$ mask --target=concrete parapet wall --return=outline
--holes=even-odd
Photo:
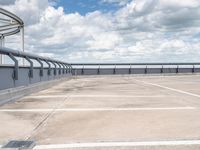
[[[0,105],[2,105],[9,102],[14,101],[25,96],[48,88],[64,81],[66,81],[66,79],[70,79],[71,78],[70,76],[67,78],[62,78],[49,81],[45,81],[32,84],[25,86],[21,86],[14,88],[7,89],[5,90],[1,90],[0,93]]]
[[[16,81],[13,77],[14,70],[13,67],[0,66],[0,90],[1,90],[18,87],[23,86],[27,86],[31,84],[39,83],[40,82],[49,81],[66,77],[70,76],[72,74],[64,72],[63,73],[62,69],[59,75],[59,69],[56,70],[56,74],[54,74],[54,70],[52,69],[51,68],[50,75],[48,73],[48,68],[44,68],[43,71],[43,75],[40,75],[40,68],[34,68],[33,71],[33,77],[30,77],[29,74],[29,70],[31,70],[27,67],[23,67],[19,68],[18,74],[18,78]]]

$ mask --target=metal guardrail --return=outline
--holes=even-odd
[[[10,66],[0,65],[0,90],[19,86],[23,86],[26,85],[43,81],[52,80],[58,78],[60,78],[66,76],[71,75],[72,71],[72,66],[69,64],[65,62],[53,59],[40,56],[29,53],[14,50],[7,48],[0,48],[0,54],[5,55],[7,55],[14,63],[14,65]],[[31,65],[25,66],[20,66],[17,58],[22,58],[26,60]],[[34,61],[32,60],[34,60],[39,63],[39,67],[34,66]],[[45,62],[46,64],[47,67],[44,67]]]
[[[14,67],[13,78],[14,80],[18,80],[18,73],[19,67],[18,60],[14,57],[20,57],[25,59],[30,63],[30,67],[29,76],[31,79],[33,76],[33,68],[34,68],[32,59],[36,60],[41,66],[40,69],[40,76],[43,76],[43,70],[44,66],[42,61],[46,62],[46,63],[48,66],[48,75],[52,75],[50,73],[52,68],[50,63],[54,64],[54,69],[56,69],[56,63],[59,67],[59,73],[60,75],[62,69],[63,71],[63,73],[67,73],[69,69],[69,73],[71,73],[72,68],[70,64],[60,61],[49,58],[44,57],[28,53],[14,50],[6,48],[0,48],[0,54],[6,55],[10,57],[13,61],[14,63]],[[54,74],[56,75],[56,73],[54,70]]]
[[[113,74],[145,74],[172,73],[196,73],[200,72],[200,67],[196,67],[196,66],[200,66],[200,63],[72,63],[73,71],[73,75],[103,75],[108,74],[106,75]],[[155,66],[159,66],[160,67],[155,67]]]
[[[175,65],[173,66],[177,65],[175,66],[180,65],[200,65],[200,63],[199,63],[193,62],[195,63],[71,63],[72,66],[107,66],[111,65],[122,66],[126,66],[124,65],[128,66],[132,66],[145,65],[143,66],[148,65],[146,66],[153,65],[151,66],[156,65],[162,65],[160,66],[164,65],[162,66],[171,65]]]

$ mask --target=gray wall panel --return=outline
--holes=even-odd
[[[43,76],[41,76],[41,81],[48,81],[48,69],[44,69],[43,72]]]
[[[35,83],[40,82],[40,69],[36,68],[38,69],[34,69],[33,72],[33,78],[31,78],[30,82],[31,81],[30,83],[32,84]]]
[[[176,73],[177,71],[177,69],[175,68],[163,68],[163,73]]]
[[[180,73],[185,73],[192,72],[192,68],[179,68],[178,71]]]
[[[131,74],[145,74],[145,68],[132,68],[131,70]]]
[[[94,68],[96,69],[84,69],[84,75],[97,75],[98,73],[98,69]]]
[[[25,86],[36,83],[43,81],[48,81],[56,79],[60,79],[66,77],[70,77],[71,75],[70,73],[66,74],[64,72],[64,75],[62,71],[60,75],[59,76],[58,71],[56,76],[54,76],[53,71],[52,69],[51,73],[51,76],[48,75],[48,68],[44,68],[43,71],[43,76],[40,76],[40,68],[34,68],[33,71],[33,78],[30,78],[29,75],[30,68],[27,67],[19,68],[18,73],[18,79],[16,80],[13,79],[13,75],[14,69],[13,67],[0,66],[0,90],[1,90],[18,87],[21,86]]]
[[[15,80],[15,86],[25,86],[29,85],[29,81],[30,83],[29,78],[29,68],[19,68],[18,80]]]
[[[0,90],[9,88],[13,88],[14,86],[14,82],[12,77],[13,73],[13,68],[0,68]]]
[[[200,68],[195,68],[194,71],[195,72],[197,73],[200,72]]]
[[[147,68],[146,71],[147,74],[157,74],[161,73],[161,68]]]
[[[121,75],[125,74],[129,74],[129,68],[116,68],[115,71],[116,74],[123,74]]]
[[[100,75],[107,75],[114,74],[114,68],[101,68],[100,71]]]

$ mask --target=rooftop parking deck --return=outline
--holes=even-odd
[[[116,76],[90,76],[75,77],[51,88],[45,90],[28,96],[11,103],[6,104],[0,107],[0,146],[12,139],[19,140],[35,140],[37,144],[34,149],[73,149],[118,150],[126,150],[130,149],[137,150],[144,150],[148,149],[159,150],[196,150],[200,148],[200,75],[191,74],[189,75],[172,75],[168,76],[150,75],[144,75],[136,76],[132,75]]]

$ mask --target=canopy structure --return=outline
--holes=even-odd
[[[4,47],[5,45],[5,37],[13,35],[18,33],[21,32],[21,41],[22,51],[24,51],[24,22],[19,17],[12,13],[2,8],[0,8],[0,47]],[[3,64],[3,57],[1,54],[0,59],[0,64]]]

